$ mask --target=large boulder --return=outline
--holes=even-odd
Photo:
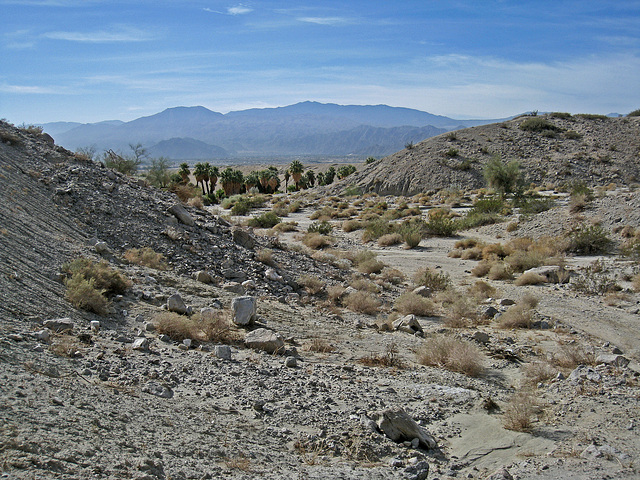
[[[48,329],[54,332],[59,333],[73,330],[74,326],[74,322],[69,318],[59,318],[57,319],[51,319],[43,321],[43,327]]]
[[[182,223],[189,226],[194,226],[195,222],[191,216],[183,206],[179,204],[175,204],[167,210],[172,214]]]
[[[415,315],[410,314],[405,316],[394,321],[392,324],[394,330],[402,331],[410,334],[414,334],[417,332],[422,332],[423,330]]]
[[[237,325],[242,325],[242,326],[251,324],[256,318],[257,310],[257,298],[250,296],[240,296],[242,297],[237,297],[232,300],[231,306],[233,322]]]
[[[168,298],[167,303],[167,310],[183,315],[187,314],[189,312],[189,308],[188,308],[179,294],[175,293]]]
[[[234,242],[239,245],[247,249],[252,249],[256,246],[256,241],[254,237],[247,231],[240,227],[236,226],[232,228],[232,234]]]
[[[427,448],[431,449],[436,448],[437,444],[434,437],[427,432],[424,428],[420,426],[400,407],[392,407],[385,410],[372,413],[370,416],[380,430],[392,440],[397,442],[406,440],[411,441],[416,438],[418,439],[420,444]]]
[[[284,340],[280,334],[264,328],[260,328],[246,334],[245,343],[248,348],[264,351],[270,353],[278,353],[284,351]]]

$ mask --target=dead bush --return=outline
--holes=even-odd
[[[417,351],[417,357],[419,364],[438,367],[457,372],[474,377],[479,376],[483,370],[483,357],[479,350],[476,346],[465,340],[446,335],[439,335],[426,339]]]
[[[464,260],[480,260],[482,257],[482,248],[481,248],[477,246],[471,248],[462,250],[460,254],[460,258]]]
[[[558,353],[554,354],[552,361],[553,364],[559,367],[572,370],[581,365],[594,365],[596,357],[594,353],[590,351],[586,351],[580,346],[573,344],[566,345],[562,345]]]
[[[335,351],[338,349],[332,345],[326,340],[319,337],[313,337],[310,342],[306,344],[304,348],[308,351],[312,351],[318,353],[330,353]]]
[[[239,340],[240,334],[233,328],[224,312],[219,312],[203,315],[197,314],[190,317],[185,316],[172,312],[162,312],[155,317],[154,322],[157,332],[163,334],[168,335],[173,341],[181,341],[187,339],[202,341],[210,341],[220,343],[234,343]]]
[[[500,258],[504,258],[507,254],[503,245],[499,243],[495,243],[485,246],[482,250],[482,258],[485,259]]]
[[[386,265],[382,262],[374,258],[369,260],[364,261],[357,264],[357,270],[362,273],[370,274],[375,273],[380,273]]]
[[[92,286],[103,293],[108,294],[123,294],[131,285],[131,281],[115,269],[111,268],[107,262],[103,260],[97,263],[84,257],[80,257],[62,266],[62,271],[72,276],[77,274],[88,281],[93,280]]]
[[[311,249],[316,250],[329,246],[333,243],[330,237],[316,232],[312,232],[304,235],[302,241],[304,245]]]
[[[378,238],[378,242],[377,242],[379,246],[391,246],[396,245],[403,242],[403,236],[399,233],[389,233],[391,234],[386,234]]]
[[[498,320],[498,327],[503,329],[524,328],[530,328],[533,321],[532,318],[532,309],[527,305],[518,303],[518,304],[510,306],[508,310],[501,315]]]
[[[384,281],[390,283],[394,285],[398,285],[404,282],[406,278],[404,273],[398,269],[390,267],[385,267],[380,274],[380,278]]]
[[[273,254],[273,250],[266,248],[262,248],[256,251],[256,260],[267,265],[273,266],[274,264]]]
[[[155,252],[151,247],[144,247],[142,248],[133,248],[126,251],[125,250],[124,257],[128,262],[139,265],[158,270],[167,270],[168,267],[163,254]]]
[[[547,381],[557,376],[558,370],[547,362],[535,361],[523,366],[522,369],[524,376],[524,382],[529,385],[534,386]]]
[[[338,304],[343,296],[346,289],[340,285],[331,285],[327,287],[327,292],[328,300],[334,304]]]
[[[504,259],[505,263],[509,266],[512,272],[523,272],[532,268],[534,268],[544,264],[545,258],[541,253],[534,251],[516,251],[509,255]]]
[[[350,286],[355,289],[360,291],[364,291],[372,293],[380,293],[380,287],[370,280],[356,275],[353,275],[350,282]]]
[[[481,280],[477,280],[473,286],[469,287],[468,292],[476,298],[480,299],[484,299],[496,296],[496,288],[485,282]]]
[[[325,287],[325,282],[317,276],[313,275],[303,275],[296,281],[303,286],[308,293],[312,295],[316,295],[322,291]]]
[[[538,285],[546,282],[547,281],[546,277],[537,273],[533,272],[526,272],[521,275],[516,279],[514,283],[516,286],[533,285]]]
[[[359,359],[357,362],[367,366],[377,366],[399,368],[405,368],[405,364],[398,355],[399,351],[397,346],[394,342],[386,346],[385,351],[381,354],[370,353],[369,355]]]
[[[488,278],[492,280],[509,280],[513,278],[513,276],[510,269],[507,265],[502,262],[497,262],[492,265],[489,270],[488,274]]]
[[[396,310],[405,315],[411,314],[421,316],[433,316],[435,313],[435,306],[431,300],[413,292],[405,292],[396,299],[394,306]]]
[[[369,315],[372,315],[378,312],[382,304],[378,298],[369,292],[358,291],[349,294],[344,298],[343,302],[346,307],[353,311]]]
[[[298,226],[297,222],[292,221],[290,222],[282,222],[277,224],[273,227],[275,231],[283,233],[288,232],[297,231],[297,226]]]
[[[504,410],[503,419],[503,424],[506,429],[521,432],[531,431],[536,413],[540,411],[540,407],[532,394],[528,392],[522,392],[514,395],[510,400]]]
[[[78,352],[81,346],[78,342],[77,337],[69,335],[56,335],[53,339],[50,348],[51,352],[58,356],[72,358],[77,357],[76,352]]]
[[[342,222],[342,227],[343,231],[348,233],[349,232],[355,231],[363,228],[363,223],[357,220],[347,220]]]
[[[443,272],[439,272],[435,269],[427,267],[421,267],[415,274],[413,278],[414,284],[418,286],[424,286],[428,288],[433,292],[446,290],[451,284],[451,280],[448,274]]]
[[[204,205],[204,203],[202,197],[198,196],[194,196],[187,201],[188,205],[194,207],[198,209],[203,209]]]
[[[476,265],[471,271],[471,274],[476,277],[483,277],[487,275],[491,269],[495,262],[483,260]]]
[[[635,292],[640,292],[640,274],[636,274],[632,279],[632,287]]]

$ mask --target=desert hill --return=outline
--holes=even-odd
[[[548,114],[539,116],[522,116],[512,120],[468,128],[430,138],[375,162],[342,183],[359,185],[365,191],[374,191],[380,194],[411,195],[426,191],[447,188],[471,189],[484,186],[482,172],[485,163],[496,154],[506,161],[516,160],[520,163],[528,181],[541,185],[545,183],[559,185],[566,182],[581,181],[591,185],[611,183],[628,184],[640,182],[640,117],[613,118],[588,115]],[[535,130],[525,130],[520,127],[531,121]]]

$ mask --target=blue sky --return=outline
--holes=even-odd
[[[306,100],[344,104],[384,104],[418,109],[456,118],[499,118],[530,110],[600,113],[626,113],[640,107],[640,1],[526,1],[366,0],[313,2],[268,0],[239,3],[213,0],[179,1],[61,0],[0,0],[0,117],[18,124],[57,121],[91,122],[111,119],[130,120],[176,106],[202,105],[219,113],[248,108],[284,106]]]

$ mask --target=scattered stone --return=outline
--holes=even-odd
[[[44,347],[40,344],[38,343],[33,347],[33,351],[36,352],[42,352],[44,351]]]
[[[403,474],[403,479],[410,480],[423,480],[427,479],[429,472],[429,466],[428,462],[423,460],[418,462],[413,465],[408,466],[404,469]]]
[[[496,308],[492,306],[489,306],[483,310],[481,317],[485,319],[490,319],[495,317],[499,312]]]
[[[177,293],[171,295],[167,300],[167,310],[183,315],[187,314],[188,309],[181,296]]]
[[[200,282],[207,284],[209,284],[213,283],[213,276],[208,273],[209,272],[203,271],[197,271],[195,274],[195,279]]]
[[[296,368],[297,366],[297,361],[296,357],[292,356],[288,356],[285,360],[285,366],[289,368]]]
[[[192,344],[192,340],[190,339],[183,339],[182,344],[187,347],[187,349],[191,348]]]
[[[169,387],[160,384],[155,382],[149,382],[142,390],[142,391],[158,397],[165,398],[169,399],[173,397],[174,393]]]
[[[107,255],[111,254],[111,251],[106,242],[100,241],[96,243],[94,247],[97,253],[101,255]]]
[[[184,207],[180,204],[175,204],[167,210],[172,214],[182,223],[189,226],[194,226],[195,222],[191,216]]]
[[[222,289],[228,292],[239,294],[241,295],[245,293],[245,290],[241,283],[237,282],[228,282],[222,285]]]
[[[144,330],[148,332],[152,332],[156,330],[156,327],[154,323],[152,322],[146,322],[144,325]]]
[[[612,355],[606,354],[601,354],[596,359],[596,363],[601,364],[610,365],[623,368],[628,366],[630,360],[622,355],[610,354]]]
[[[34,333],[34,337],[38,340],[44,342],[48,342],[51,336],[51,331],[47,328],[43,329]]]
[[[413,294],[414,293],[423,297],[428,298],[426,297],[431,297],[432,293],[431,289],[425,286],[419,286],[413,290]]]
[[[282,283],[284,281],[283,277],[278,274],[275,269],[271,268],[270,268],[266,270],[264,275],[266,279]]]
[[[498,470],[487,477],[486,476],[485,480],[513,480],[512,476],[507,469],[503,467]]]
[[[233,322],[237,325],[248,325],[255,321],[257,312],[257,298],[250,296],[241,296],[233,299],[231,303],[232,316]]]
[[[215,357],[225,360],[231,360],[232,357],[231,350],[230,346],[226,345],[215,345],[214,348],[213,353]]]
[[[417,332],[422,332],[423,330],[415,315],[410,314],[399,319],[395,320],[392,324],[394,330],[401,331],[414,335]]]
[[[300,302],[300,295],[296,293],[288,293],[285,298],[286,303],[289,304],[299,304]]]
[[[168,335],[164,334],[160,334],[158,338],[159,340],[165,343],[171,343],[171,339]]]
[[[149,349],[150,342],[148,338],[144,337],[138,337],[133,341],[132,348],[134,350],[144,351],[148,351]]]
[[[96,320],[92,320],[90,323],[90,327],[92,331],[97,332],[100,328],[100,321]]]
[[[622,350],[619,348],[618,347],[614,347],[611,351],[612,354],[619,355],[623,354]]]
[[[43,321],[43,326],[57,333],[73,330],[74,326],[74,322],[69,318],[61,318],[57,319],[52,319]]]
[[[22,335],[18,334],[11,334],[7,335],[8,340],[9,339],[18,342],[20,342],[24,340],[24,338]]]
[[[252,234],[240,227],[236,226],[232,228],[233,241],[237,244],[247,249],[254,249],[256,245],[256,241]]]
[[[499,301],[499,305],[504,306],[508,306],[516,304],[516,303],[517,302],[512,299],[504,298],[506,299],[502,299]]]
[[[569,377],[569,381],[575,384],[583,383],[586,380],[596,383],[601,382],[601,375],[592,368],[585,365],[581,365],[572,371]]]
[[[437,444],[434,438],[425,429],[420,426],[400,407],[392,407],[382,411],[375,412],[369,416],[376,422],[378,428],[391,439],[396,442],[418,438],[421,444],[429,449],[436,448]]]
[[[487,333],[478,331],[477,330],[472,337],[473,340],[477,342],[485,345],[489,343],[490,341],[490,337]]]
[[[276,353],[282,351],[284,348],[284,342],[280,334],[264,328],[260,328],[248,333],[245,338],[245,343],[248,348],[252,348],[257,350],[261,350],[270,353]]]
[[[256,288],[256,285],[254,281],[252,280],[247,280],[241,283],[242,287],[246,290],[252,290]]]

